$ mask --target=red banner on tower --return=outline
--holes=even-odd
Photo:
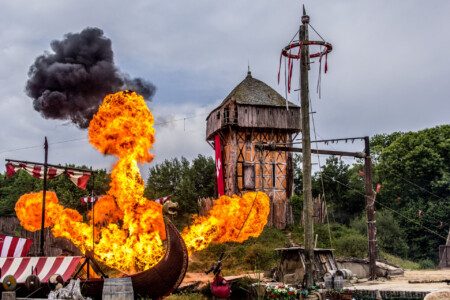
[[[218,195],[220,196],[224,195],[224,189],[223,170],[222,153],[221,149],[221,145],[220,136],[217,134],[215,137],[215,157],[216,169],[217,187]]]

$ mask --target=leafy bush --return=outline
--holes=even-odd
[[[302,216],[303,204],[303,197],[298,195],[294,194],[291,198],[290,200],[292,208],[292,211],[294,219],[294,224],[298,225],[299,224],[300,224]]]
[[[407,257],[409,247],[406,241],[404,230],[401,227],[396,217],[395,218],[391,211],[381,210],[376,213],[378,247],[383,250],[387,252],[403,258]],[[351,227],[356,230],[361,234],[367,237],[367,219],[365,215],[353,220],[350,224]]]
[[[258,270],[263,270],[270,269],[275,261],[276,255],[274,249],[271,249],[262,244],[255,244],[248,246],[245,250],[245,255],[243,259],[245,263],[249,266],[254,266],[253,269]]]
[[[420,269],[434,269],[436,266],[434,262],[432,260],[428,259],[423,259],[425,260],[421,260],[417,263],[419,263]]]
[[[360,234],[356,232],[348,234],[341,237],[334,242],[335,247],[336,251],[336,256],[343,257],[352,257],[363,258],[367,257],[368,247],[367,242],[367,238]]]

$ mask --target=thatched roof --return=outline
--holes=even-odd
[[[259,80],[252,77],[251,72],[248,72],[246,78],[234,88],[231,92],[219,106],[220,107],[230,100],[232,98],[237,104],[246,105],[271,106],[280,107],[286,107],[286,99],[269,86],[263,82]],[[300,107],[289,101],[289,107]]]

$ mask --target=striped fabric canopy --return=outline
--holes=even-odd
[[[30,239],[15,237],[11,236],[7,236],[3,234],[0,234],[0,257],[22,257],[27,255],[29,251],[32,244],[32,240]]]
[[[89,180],[91,173],[72,170],[69,168],[60,167],[62,168],[48,167],[47,172],[47,179],[51,179],[62,174],[66,174],[73,183],[82,189],[86,189],[87,184]],[[18,170],[23,169],[32,176],[40,179],[44,177],[44,166],[40,165],[27,164],[23,163],[18,163],[8,162],[6,165],[6,171],[8,176],[13,176]]]
[[[77,256],[61,256],[59,257],[27,257],[13,258],[15,257],[0,258],[1,280],[2,282],[6,275],[13,275],[18,283],[24,283],[27,277],[33,274],[38,276],[41,282],[48,282],[49,278],[54,274],[58,274],[63,277],[64,281],[68,281],[71,277],[80,261],[81,257]]]

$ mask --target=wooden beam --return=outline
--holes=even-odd
[[[311,153],[318,154],[327,155],[342,156],[346,156],[360,158],[365,158],[366,154],[362,152],[351,152],[343,151],[331,150],[315,149],[311,149]],[[256,147],[260,147],[262,150],[277,151],[301,152],[302,152],[302,148],[289,147],[285,146],[279,146],[267,144],[261,144],[256,146]]]

